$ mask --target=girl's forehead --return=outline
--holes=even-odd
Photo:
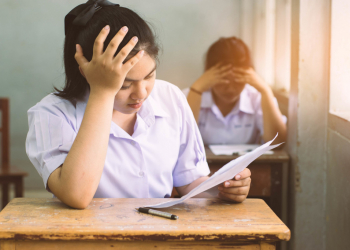
[[[134,80],[141,80],[143,79],[153,72],[156,68],[156,61],[151,57],[147,54],[145,53],[143,57],[135,64],[127,74],[126,78]]]

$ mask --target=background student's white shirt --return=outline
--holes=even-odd
[[[198,124],[201,135],[205,144],[257,144],[262,142],[262,137],[264,129],[263,126],[263,115],[261,105],[261,95],[255,88],[248,84],[246,84],[242,92],[241,92],[239,100],[229,114],[224,117],[214,101],[210,90],[203,93],[202,98]],[[187,88],[182,91],[187,96],[189,92],[189,88]],[[286,124],[287,119],[284,115],[282,118]],[[276,98],[275,102],[278,107],[278,105]]]
[[[210,172],[207,163],[202,139],[190,108],[185,97],[179,88],[165,81],[156,80],[153,91],[138,112],[132,137],[112,121],[111,125],[108,149],[104,167],[100,182],[94,197],[99,198],[157,198],[170,197],[173,187],[186,185],[203,176],[207,176]],[[88,99],[89,92],[84,99],[75,104],[51,94],[44,98],[28,111],[29,130],[26,142],[27,155],[42,178],[47,189],[47,181],[51,173],[63,163],[73,143],[81,124]]]

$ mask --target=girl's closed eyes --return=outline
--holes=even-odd
[[[121,88],[121,90],[125,90],[130,88],[133,82],[133,80],[127,80],[127,78],[124,82],[124,84]],[[154,70],[151,74],[144,78],[144,80],[148,80],[153,78],[155,75]]]

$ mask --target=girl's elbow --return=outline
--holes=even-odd
[[[89,195],[91,194],[81,193],[70,193],[72,194],[67,197],[63,197],[65,198],[61,199],[65,204],[73,208],[79,209],[83,209],[87,208],[90,203],[91,203],[93,196]]]
[[[71,201],[70,201],[68,205],[73,208],[78,209],[83,209],[87,208],[90,203],[92,199],[76,199]]]
[[[88,207],[89,203],[85,202],[79,202],[75,204],[72,205],[74,206],[71,206],[72,208],[79,209],[83,210],[84,209]]]

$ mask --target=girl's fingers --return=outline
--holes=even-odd
[[[103,54],[104,41],[105,41],[109,33],[110,29],[109,25],[106,25],[101,31],[95,40],[93,48],[93,57],[95,57]]]
[[[142,58],[144,54],[144,50],[139,51],[135,56],[134,56],[126,62],[125,62],[123,66],[127,72]]]
[[[236,77],[243,77],[248,76],[244,73],[239,72],[231,71],[233,76]]]
[[[80,67],[83,68],[83,67],[87,62],[88,64],[88,60],[83,56],[83,51],[80,45],[78,44],[76,44],[76,48],[75,59]]]
[[[110,42],[105,51],[104,54],[106,57],[111,59],[112,61],[113,59],[115,54],[120,44],[124,38],[128,31],[128,28],[125,26],[120,29]]]
[[[219,186],[222,187],[236,187],[249,186],[251,182],[251,178],[247,177],[249,178],[247,178],[240,180],[229,180],[225,181],[222,185]]]
[[[122,64],[123,62],[138,42],[138,38],[135,36],[126,44],[116,56],[114,60],[116,64]]]
[[[245,78],[238,78],[236,77],[234,78],[235,82],[240,83],[248,83],[249,81]]]
[[[221,79],[219,82],[219,83],[224,84],[228,84],[231,82],[229,80],[225,79]]]
[[[246,73],[247,71],[247,69],[242,67],[234,67],[231,69],[235,72],[240,73]]]
[[[220,63],[218,63],[211,67],[211,69],[218,69],[222,67],[223,65],[223,64],[219,62]]]
[[[232,187],[230,186],[234,184],[232,183],[237,183],[238,180],[243,181],[247,180],[248,181],[243,183],[246,183],[242,186],[250,185],[251,170],[250,172],[249,168],[245,168],[245,169],[236,175],[232,180],[228,180],[223,183],[222,186],[225,187]],[[233,185],[236,186],[238,185]]]
[[[246,199],[246,195],[237,195],[231,194],[221,193],[221,191],[218,195],[221,199],[229,201],[242,202]]]
[[[227,79],[227,74],[219,74],[221,75],[216,75],[214,80],[212,82],[216,84],[226,84],[230,83],[229,79]]]
[[[238,180],[242,179],[241,180],[246,178],[251,177],[251,172],[249,168],[245,168],[245,169],[236,175],[234,179]]]
[[[219,68],[220,72],[224,72],[228,70],[231,70],[232,66],[231,64],[227,64],[229,65],[224,65]]]
[[[222,193],[228,194],[241,195],[248,195],[250,187],[251,186],[241,186],[243,187],[239,187],[223,188],[219,188],[219,191]]]
[[[229,69],[227,70],[222,72],[221,71],[219,75],[222,77],[225,77],[229,75],[232,76],[234,76],[231,70]]]
[[[207,70],[208,71],[210,71],[214,73],[212,74],[216,74],[221,72],[221,68],[225,66],[225,65],[219,62],[219,63],[216,64]]]

